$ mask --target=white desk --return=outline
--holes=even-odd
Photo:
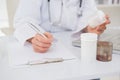
[[[33,66],[29,67],[19,68],[10,68],[8,65],[7,50],[8,49],[4,47],[8,46],[4,43],[8,41],[8,39],[4,37],[2,38],[0,38],[0,41],[3,43],[0,43],[0,54],[2,50],[2,57],[0,61],[0,80],[81,80],[92,79],[106,76],[120,73],[120,55],[113,55],[113,60],[110,62],[101,62],[97,61],[96,63],[88,64],[81,64],[80,60],[67,61],[63,63],[67,63],[65,64],[61,63],[49,64]],[[58,33],[54,34],[58,39],[62,41],[65,45],[73,54],[79,58],[80,58],[80,48],[74,47],[71,44],[71,39],[70,37],[71,33],[69,32],[64,32],[61,34],[62,33]]]

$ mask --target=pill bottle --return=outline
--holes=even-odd
[[[81,36],[81,62],[83,62],[88,63],[98,61],[96,60],[97,46],[97,37],[98,35],[94,33],[82,33]]]

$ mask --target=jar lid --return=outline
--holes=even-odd
[[[82,33],[80,37],[81,37],[81,40],[88,41],[97,41],[97,39],[98,35],[94,33]]]

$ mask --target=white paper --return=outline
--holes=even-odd
[[[10,66],[14,66],[18,65],[16,66],[28,63],[28,61],[43,60],[41,59],[50,58],[59,58],[68,59],[75,58],[77,57],[73,56],[73,54],[68,50],[67,49],[63,44],[59,42],[59,41],[53,44],[53,47],[52,45],[48,52],[44,53],[35,53],[33,50],[31,45],[30,44],[26,46],[24,46],[20,45],[17,41],[15,42],[10,43],[8,48],[9,62]]]

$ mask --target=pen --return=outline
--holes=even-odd
[[[36,26],[31,23],[30,24],[31,26],[30,27],[35,31],[45,38],[47,39],[47,38]]]
[[[46,58],[42,60],[38,60],[28,61],[28,63],[24,64],[21,65],[37,65],[50,63],[54,63],[61,62],[69,60],[72,60],[76,58],[65,59],[61,58]]]
[[[36,26],[31,23],[28,24],[32,25],[30,27],[35,31],[45,38],[46,40],[47,38]],[[52,40],[55,42],[57,42],[57,39]]]

